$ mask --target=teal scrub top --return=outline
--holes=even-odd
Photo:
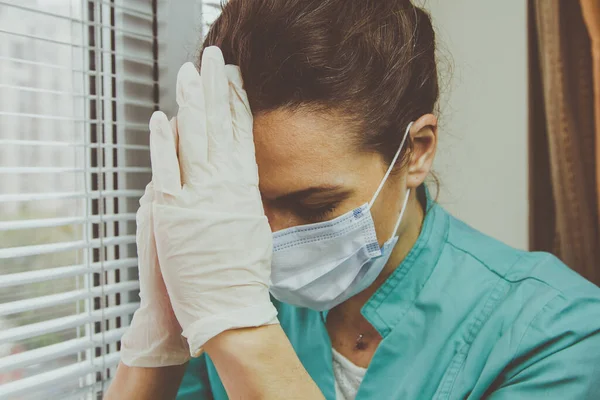
[[[473,229],[450,215],[438,205],[428,200],[428,208],[420,236],[406,258],[363,307],[362,314],[383,337],[371,361],[355,399],[487,399],[498,400],[543,399],[600,399],[600,289],[571,270],[551,254],[526,252],[511,248]],[[326,314],[274,301],[283,328],[303,365],[328,400],[335,399],[331,344],[325,325]],[[228,398],[214,365],[206,354],[190,362],[178,394],[179,400]]]

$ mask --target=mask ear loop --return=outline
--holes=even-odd
[[[396,234],[406,209],[410,195],[412,189],[408,189],[407,192],[399,217],[395,225],[392,235],[393,238]]]
[[[403,138],[399,148],[392,161],[389,167],[380,184],[371,200],[368,205],[368,209],[370,209],[377,198],[385,183],[390,174],[394,167],[400,155],[405,142],[409,134],[410,129],[413,123],[414,122],[410,122],[407,127]],[[405,205],[402,210],[401,215],[402,216],[405,207],[407,202],[405,199]],[[409,191],[410,194],[410,188]],[[407,197],[408,200],[408,194]]]

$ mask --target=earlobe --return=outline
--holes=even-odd
[[[414,122],[410,130],[410,137],[412,142],[413,148],[410,161],[408,168],[407,187],[412,188],[416,188],[422,184],[431,170],[437,147],[437,117],[432,114],[425,114]]]

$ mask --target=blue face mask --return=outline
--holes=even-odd
[[[407,128],[400,146],[390,166],[371,201],[330,221],[294,227],[275,232],[273,236],[273,252],[270,287],[271,294],[277,299],[286,303],[319,311],[329,310],[369,287],[375,280],[385,266],[398,240],[397,231],[408,202],[410,190],[408,190],[391,238],[380,248],[378,242],[374,223],[370,210],[398,159],[411,127],[412,122]]]

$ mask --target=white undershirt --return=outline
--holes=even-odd
[[[333,360],[333,369],[335,381],[336,400],[354,400],[367,369],[355,365],[349,360],[332,348]]]

